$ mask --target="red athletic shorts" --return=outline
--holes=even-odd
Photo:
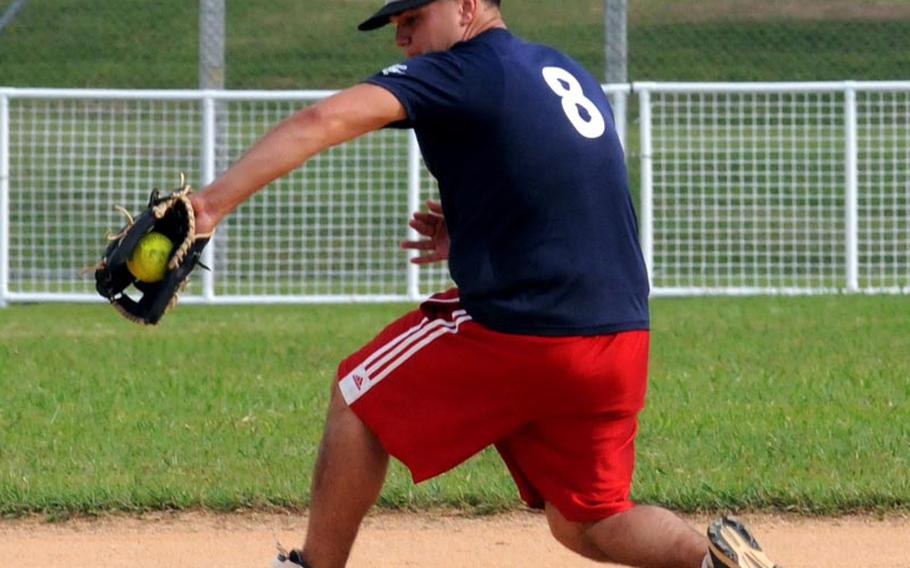
[[[588,337],[540,337],[495,332],[473,321],[458,302],[457,289],[437,294],[383,330],[376,338],[341,363],[338,372],[339,387],[347,403],[379,440],[387,452],[408,466],[416,483],[445,472],[493,443],[506,463],[526,504],[538,508],[548,501],[569,521],[594,522],[633,507],[629,492],[634,463],[634,441],[638,415],[645,398],[649,336],[647,330]]]

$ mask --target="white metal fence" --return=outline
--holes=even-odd
[[[118,203],[133,212],[142,209],[152,187],[172,188],[180,171],[189,172],[192,186],[203,186],[275,123],[298,108],[329,95],[327,91],[285,92],[32,90],[7,89],[0,92],[0,301],[95,301],[93,278],[81,271],[97,261],[108,229],[117,230],[123,221],[111,206]],[[389,301],[421,297],[422,291],[446,285],[445,268],[416,269],[396,244],[407,236],[407,215],[434,191],[432,181],[422,168],[412,134],[392,130],[375,133],[322,154],[251,199],[223,223],[206,251],[213,272],[198,271],[185,300],[225,303],[260,302]]]
[[[910,292],[910,82],[876,83],[841,82],[833,83],[708,84],[635,84],[640,100],[642,240],[655,292],[665,294],[716,294],[870,292]]]
[[[643,244],[656,294],[814,293],[840,291],[909,292],[910,283],[910,83],[845,83],[816,84],[641,84],[609,86],[621,129],[627,123],[626,97],[630,90],[638,94],[627,114],[639,122],[626,141],[634,187],[639,191]],[[265,92],[0,89],[0,304],[10,301],[98,301],[91,277],[80,272],[98,259],[105,232],[122,224],[111,204],[139,211],[152,187],[170,188],[183,170],[197,187],[210,180],[280,118],[329,94],[325,91]],[[396,244],[407,236],[406,218],[435,192],[434,182],[422,167],[413,134],[388,129],[330,150],[251,199],[224,222],[206,252],[214,272],[199,271],[185,301],[221,303],[413,300],[449,284],[444,267],[415,268]]]

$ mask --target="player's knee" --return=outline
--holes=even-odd
[[[571,550],[578,552],[582,547],[581,545],[583,532],[578,527],[568,526],[561,524],[555,524],[550,521],[549,526],[552,536],[561,544]]]
[[[548,503],[546,507],[546,515],[551,533],[558,542],[573,552],[588,558],[599,561],[605,561],[603,552],[592,542],[588,535],[588,530],[592,524],[588,523],[578,523],[569,521],[554,507]]]

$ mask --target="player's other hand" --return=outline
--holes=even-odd
[[[400,245],[403,249],[417,250],[421,253],[409,261],[415,264],[427,264],[442,261],[448,259],[450,242],[441,204],[435,201],[426,200],[427,212],[416,212],[407,224],[425,239],[402,241]]]

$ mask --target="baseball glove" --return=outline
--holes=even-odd
[[[180,186],[163,197],[156,188],[151,193],[147,208],[134,219],[122,207],[116,207],[127,218],[127,224],[115,235],[108,236],[110,243],[95,268],[95,280],[98,293],[110,301],[113,306],[121,315],[134,322],[146,325],[155,325],[169,308],[175,305],[179,294],[195,266],[200,263],[201,254],[212,234],[196,235],[195,230],[195,216],[189,196],[192,190],[186,182],[185,175],[181,173]],[[162,279],[152,283],[140,281],[128,269],[127,262],[141,238],[151,231],[163,234],[175,245],[169,257],[166,271]],[[137,301],[127,295],[126,291],[131,285],[141,293],[141,298]]]

